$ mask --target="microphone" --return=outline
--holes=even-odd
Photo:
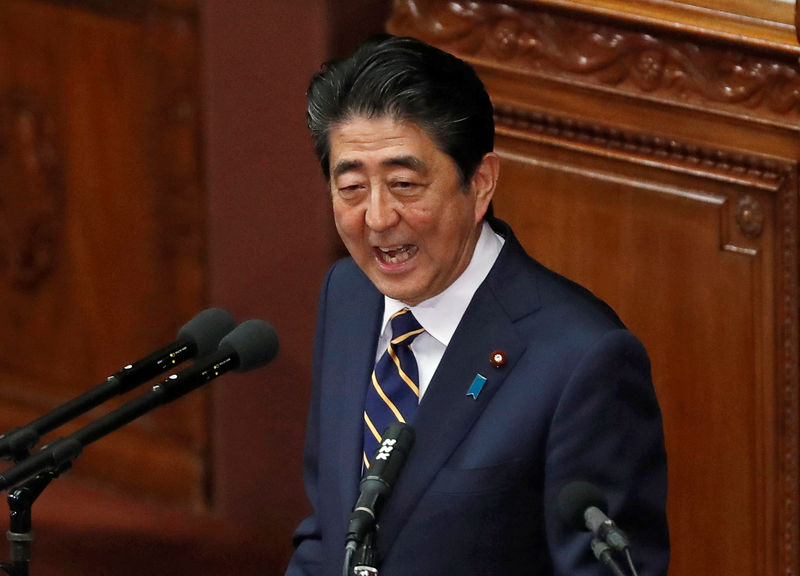
[[[38,452],[0,475],[0,491],[4,491],[41,472],[49,469],[59,474],[80,454],[84,446],[95,441],[157,407],[172,401],[229,371],[244,372],[261,366],[269,362],[276,356],[279,347],[277,335],[272,327],[264,321],[253,319],[242,323],[220,340],[218,351],[199,360],[192,366],[176,374],[171,375],[155,386],[148,392],[124,404],[112,412],[69,435],[58,439],[44,447]]]
[[[584,481],[573,481],[564,486],[558,494],[558,507],[564,520],[577,529],[589,529],[599,541],[607,543],[612,549],[623,551],[629,548],[629,542],[627,537],[606,514],[607,508],[607,502],[601,491],[594,485]]]
[[[395,483],[404,465],[415,439],[413,428],[405,423],[397,422],[387,427],[367,473],[360,483],[360,493],[349,522],[346,540],[349,548],[353,548],[357,545],[363,543],[365,537],[374,527],[381,509],[391,494]]]
[[[179,329],[176,341],[125,367],[108,377],[106,381],[22,427],[12,428],[0,437],[0,458],[22,460],[42,435],[97,406],[112,397],[129,391],[183,361],[210,354],[218,347],[219,341],[237,325],[230,313],[218,308],[209,308],[199,313]]]
[[[263,320],[251,319],[242,323],[221,339],[218,349],[215,353],[199,360],[192,366],[177,374],[171,375],[153,388],[152,392],[163,395],[163,403],[171,401],[222,375],[228,371],[245,372],[263,366],[274,359],[279,349],[278,337],[272,326]]]

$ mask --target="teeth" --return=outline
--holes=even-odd
[[[381,258],[384,262],[394,264],[400,263],[407,260],[416,253],[416,246],[397,246],[399,247],[383,248],[379,247]]]

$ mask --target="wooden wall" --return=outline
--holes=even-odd
[[[238,320],[260,316],[276,326],[282,346],[276,362],[248,375],[230,375],[86,447],[71,471],[49,488],[34,508],[37,537],[32,574],[84,574],[281,573],[291,551],[291,533],[307,510],[300,474],[310,377],[311,344],[317,296],[324,271],[341,250],[333,226],[326,189],[305,128],[304,95],[310,75],[331,55],[342,55],[384,26],[390,4],[387,0],[0,0],[0,326],[0,432],[30,421],[103,380],[124,365],[173,340],[179,327],[199,310],[210,305],[228,308]],[[106,406],[46,437],[61,436],[109,411]],[[9,557],[0,544],[0,561]]]
[[[247,523],[261,532],[282,563],[289,558],[291,533],[307,510],[301,472],[306,414],[311,375],[311,349],[318,291],[325,271],[333,257],[333,231],[324,184],[305,127],[304,95],[310,77],[326,55],[325,9],[318,3],[318,20],[307,5],[292,1],[231,3],[227,0],[210,1],[205,17],[206,159],[209,200],[209,274],[212,301],[234,312],[238,318],[261,317],[274,325],[280,337],[280,354],[266,370],[234,377],[214,388],[211,427],[214,449],[211,462],[214,471],[213,504],[217,512]]]
[[[211,299],[242,317],[263,317],[275,325],[281,340],[281,350],[275,362],[262,372],[244,375],[214,388],[212,422],[213,506],[218,513],[245,523],[263,535],[262,544],[273,553],[276,567],[289,560],[291,534],[308,509],[302,482],[301,467],[311,370],[311,348],[318,295],[326,269],[343,251],[333,225],[329,197],[305,124],[305,93],[310,77],[328,57],[348,55],[358,43],[383,28],[390,3],[386,0],[328,0],[308,3],[294,0],[210,0],[204,8],[205,46],[206,160],[209,201],[209,271]]]
[[[664,416],[669,463],[668,511],[673,545],[672,575],[723,574],[730,576],[796,575],[800,569],[798,330],[798,164],[800,160],[800,48],[793,24],[795,6],[780,2],[642,2],[559,0],[454,3],[437,0],[396,0],[389,25],[391,31],[420,37],[474,62],[495,101],[499,151],[504,161],[495,206],[497,215],[508,220],[530,252],[546,264],[587,286],[611,304],[650,350],[655,384]]]
[[[25,424],[91,387],[127,364],[176,339],[177,329],[203,307],[207,296],[205,195],[201,181],[197,9],[192,1],[77,4],[4,0],[0,4],[0,327],[0,429]],[[172,502],[195,505],[206,502],[208,393],[200,392],[145,417],[86,449],[73,474]],[[106,406],[47,437],[62,436],[108,410]]]

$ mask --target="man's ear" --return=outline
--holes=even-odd
[[[500,167],[500,157],[494,152],[489,152],[483,157],[472,178],[471,185],[472,192],[476,195],[475,217],[477,222],[482,221],[494,194],[499,175]]]

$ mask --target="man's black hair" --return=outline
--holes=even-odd
[[[339,123],[352,119],[389,117],[401,121],[410,121],[418,124],[443,152],[453,159],[458,169],[462,184],[466,187],[484,155],[493,150],[494,138],[493,107],[484,86],[471,66],[453,55],[415,39],[384,34],[373,38],[361,45],[353,55],[347,59],[330,61],[312,78],[307,95],[307,122],[313,138],[316,152],[326,179],[330,178],[330,130]]]

